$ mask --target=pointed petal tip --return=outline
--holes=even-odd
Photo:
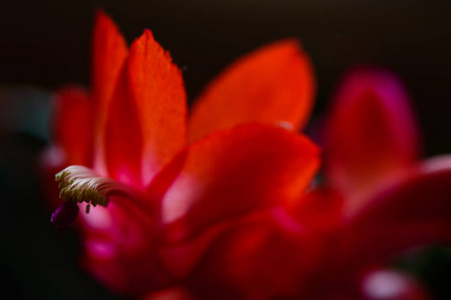
[[[118,31],[119,31],[119,27],[118,26],[114,21],[110,15],[106,13],[103,9],[99,8],[95,10],[95,13],[94,18],[96,26],[103,26],[113,28]]]
[[[186,142],[186,95],[182,75],[177,66],[173,63],[170,55],[154,38],[150,30],[146,29],[141,36],[134,41],[130,48],[128,57],[121,72],[115,91],[111,100],[111,105],[105,130],[105,144],[107,148],[105,154],[107,168],[114,178],[119,179],[119,174],[125,174],[140,186],[145,187],[164,165],[177,153],[182,149]],[[129,141],[124,145],[123,140]]]
[[[276,41],[272,43],[267,46],[268,48],[272,47],[277,48],[284,51],[299,54],[306,55],[306,54],[303,48],[300,40],[294,37],[287,37],[289,38],[282,39],[278,41]]]
[[[110,18],[108,14],[106,14],[104,10],[101,8],[97,8],[95,11],[95,17],[96,21],[98,19],[104,18],[106,19]]]
[[[154,36],[151,30],[146,28],[147,29],[144,29],[142,36],[143,36],[148,39],[155,40],[154,37]]]

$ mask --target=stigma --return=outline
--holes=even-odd
[[[56,227],[65,227],[69,225],[75,221],[78,216],[79,212],[79,208],[77,204],[75,202],[67,201],[66,201],[55,210],[51,217],[51,223]]]

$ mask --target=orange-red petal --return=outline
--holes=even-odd
[[[95,164],[99,172],[104,172],[103,150],[104,146],[103,141],[103,135],[106,124],[107,115],[112,96],[117,84],[121,69],[127,56],[127,45],[125,40],[118,28],[108,15],[99,10],[96,14],[92,44],[92,87],[93,97],[96,103],[96,109],[95,142],[96,153],[95,154]]]
[[[279,127],[260,124],[246,124],[232,129],[217,132],[191,145],[188,150],[186,160],[181,172],[175,179],[162,200],[162,220],[164,224],[169,225],[170,231],[174,230],[172,238],[179,239],[192,234],[204,226],[241,213],[271,205],[292,205],[301,195],[309,184],[319,165],[319,149],[305,137]]]
[[[227,69],[208,86],[196,102],[189,120],[189,140],[194,141],[216,130],[230,128],[241,123],[255,121],[274,124],[283,121],[296,129],[304,124],[309,116],[313,101],[315,85],[312,67],[309,58],[302,50],[296,40],[289,39],[272,44],[262,48],[241,58]]]
[[[372,69],[356,69],[345,77],[335,97],[331,114],[326,125],[325,140],[325,157],[326,175],[332,184],[346,195],[353,205],[358,205],[359,199],[369,193],[390,176],[408,166],[418,158],[418,140],[416,124],[410,109],[406,92],[397,78],[389,72]]]
[[[141,37],[132,44],[128,58],[121,73],[119,81],[114,94],[109,112],[105,136],[106,151],[105,155],[110,176],[129,184],[139,187],[145,186],[153,177],[185,144],[186,97],[181,72],[171,61],[170,57],[154,39],[150,31],[146,30]]]
[[[64,151],[65,159],[64,164],[71,165],[77,164],[82,165],[89,165],[92,158],[93,135],[92,131],[93,123],[93,103],[86,91],[80,88],[74,87],[68,87],[60,90],[57,94],[55,101],[54,123],[53,127],[54,131],[54,142]]]

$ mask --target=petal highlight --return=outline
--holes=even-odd
[[[312,67],[309,58],[302,50],[296,40],[289,39],[266,46],[239,59],[215,79],[205,90],[196,102],[189,120],[189,137],[190,141],[196,140],[215,130],[230,128],[241,123],[253,121],[274,124],[281,122],[287,122],[297,129],[305,123],[310,113],[314,97],[315,85]]]

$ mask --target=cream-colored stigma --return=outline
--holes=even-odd
[[[80,202],[86,202],[89,206],[91,203],[94,207],[97,205],[107,206],[108,200],[106,194],[113,189],[117,182],[109,178],[101,177],[97,176],[91,169],[81,166],[70,166],[55,175],[55,180],[59,182],[60,198],[66,201]]]

